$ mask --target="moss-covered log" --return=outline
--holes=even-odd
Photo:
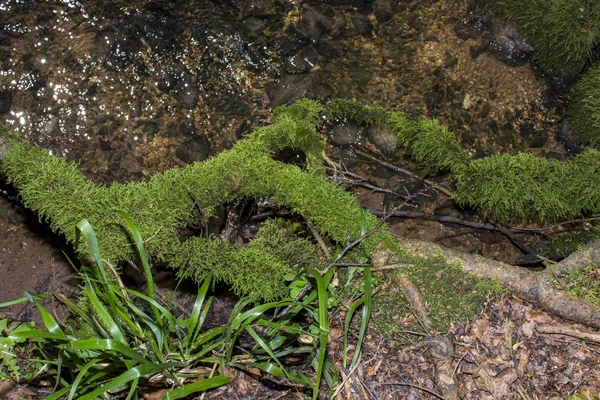
[[[198,222],[199,218],[213,213],[217,207],[242,197],[257,198],[265,195],[304,218],[324,235],[343,245],[376,226],[377,219],[362,209],[353,196],[328,181],[319,162],[323,145],[317,133],[323,115],[338,118],[351,118],[366,124],[382,124],[396,130],[399,143],[414,157],[436,169],[447,169],[454,173],[458,182],[457,199],[487,186],[499,193],[488,206],[491,213],[496,208],[501,215],[526,215],[514,208],[515,200],[525,211],[536,211],[546,218],[598,210],[599,183],[595,181],[599,153],[589,150],[567,164],[529,156],[500,156],[472,162],[460,147],[457,137],[434,121],[419,121],[400,114],[363,106],[355,102],[335,101],[325,108],[314,101],[302,100],[292,106],[275,110],[272,125],[260,128],[230,149],[207,161],[169,170],[144,182],[105,186],[96,184],[84,178],[75,163],[51,156],[47,150],[30,146],[10,132],[0,134],[0,172],[18,189],[23,202],[72,243],[76,240],[74,227],[81,218],[88,218],[96,228],[103,257],[116,261],[134,257],[132,241],[115,211],[124,211],[137,223],[149,253],[178,270],[180,275],[200,280],[210,276],[233,287],[237,293],[261,299],[272,299],[285,294],[284,276],[292,269],[262,241],[256,241],[243,248],[227,245],[216,238],[193,237],[181,242],[177,235],[180,229]],[[565,317],[600,327],[600,314],[597,309],[573,297],[559,293],[549,285],[516,268],[510,269],[509,273],[498,275],[494,266],[479,259],[477,269],[465,259],[461,266],[468,272],[486,278],[497,278],[527,300]],[[365,240],[364,249],[369,254],[376,249],[385,249],[410,259],[385,227]],[[285,148],[298,149],[307,155],[307,171],[272,160],[272,154]],[[537,207],[548,199],[522,195],[536,185],[543,187],[541,194],[561,193],[544,208]],[[469,198],[476,206],[487,199]],[[406,249],[413,250],[408,242],[403,242]],[[528,168],[536,173],[528,177]]]
[[[3,156],[1,172],[19,191],[24,204],[50,223],[52,229],[63,234],[71,244],[76,240],[74,228],[80,219],[86,218],[92,222],[100,239],[99,245],[103,256],[113,261],[134,258],[134,250],[129,235],[114,211],[121,211],[127,214],[138,224],[142,237],[147,238],[146,247],[150,254],[176,268],[181,275],[201,280],[208,276],[228,284],[238,293],[271,300],[285,293],[284,276],[291,270],[262,246],[252,245],[241,248],[224,244],[216,238],[193,237],[183,242],[176,237],[180,229],[198,222],[198,208],[205,215],[211,215],[217,207],[241,197],[257,198],[270,195],[274,201],[300,215],[326,235],[339,243],[360,237],[362,229],[372,229],[378,221],[375,217],[363,211],[352,195],[333,185],[320,172],[315,160],[320,158],[323,145],[316,132],[324,110],[317,102],[301,101],[292,106],[276,110],[272,125],[260,128],[232,148],[207,161],[169,170],[148,180],[124,185],[116,183],[108,187],[96,184],[86,179],[75,164],[62,158],[53,157],[45,150],[4,135],[4,144],[0,144],[0,152]],[[309,171],[304,173],[300,168],[275,161],[269,156],[284,148],[298,149],[306,154]],[[366,242],[367,249],[384,239],[392,243],[391,236],[376,234]]]

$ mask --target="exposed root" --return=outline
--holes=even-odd
[[[591,341],[596,343],[600,343],[600,333],[583,332],[579,330],[572,327],[566,326],[537,325],[536,330],[541,333],[552,334],[558,334],[565,335],[573,337],[584,340]]]
[[[530,302],[534,305],[566,319],[578,322],[596,328],[600,328],[600,309],[593,305],[583,300],[555,289],[553,285],[547,281],[548,274],[542,274],[486,258],[479,255],[463,253],[444,248],[439,245],[424,241],[409,239],[400,239],[400,245],[408,251],[425,257],[435,255],[442,257],[449,263],[458,262],[466,272],[482,278],[491,279],[498,279],[516,295]],[[600,259],[600,250],[597,243],[585,247],[573,254],[565,260],[571,266],[577,263],[588,265],[595,260]],[[552,267],[562,265],[564,261]]]

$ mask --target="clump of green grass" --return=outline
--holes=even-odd
[[[195,302],[187,316],[177,316],[172,313],[170,300],[164,299],[156,292],[143,239],[133,221],[123,213],[118,213],[132,237],[146,281],[146,293],[123,286],[115,269],[102,258],[94,230],[87,220],[81,220],[77,227],[77,243],[82,235],[95,262],[81,266],[82,291],[79,302],[74,302],[57,292],[54,297],[65,304],[73,316],[61,325],[39,301],[45,296],[31,296],[5,303],[1,307],[27,301],[34,302],[41,315],[46,329],[36,329],[32,323],[17,324],[0,318],[0,378],[33,383],[39,378],[55,380],[55,388],[47,400],[63,398],[94,399],[107,394],[137,398],[139,389],[151,384],[169,388],[163,399],[183,398],[227,384],[232,377],[223,374],[225,366],[242,369],[254,368],[312,392],[315,400],[325,380],[331,392],[339,380],[333,365],[327,360],[326,351],[328,341],[331,282],[335,268],[323,275],[313,268],[296,278],[300,282],[313,281],[316,285],[302,298],[285,297],[279,301],[260,303],[256,298],[242,297],[234,307],[226,324],[209,328],[204,327],[213,297],[209,295],[212,279],[205,279],[199,286]],[[257,240],[268,240],[278,256],[290,261],[289,246],[315,252],[303,239],[293,238],[300,228],[297,224],[276,220],[266,224]],[[314,367],[314,374],[309,375],[285,365],[285,357],[303,355],[306,359],[306,365]],[[242,355],[235,351],[240,335],[250,336],[256,344]],[[360,333],[359,348],[368,323],[364,322]],[[370,310],[367,303],[363,316],[368,321]],[[283,308],[290,308],[286,314],[280,313]],[[357,304],[351,313],[361,308]],[[299,286],[293,281],[290,288]]]

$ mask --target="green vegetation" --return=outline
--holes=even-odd
[[[435,257],[424,259],[414,257],[405,261],[414,266],[405,268],[400,271],[415,284],[427,309],[435,333],[445,334],[451,327],[472,320],[481,310],[485,303],[499,298],[506,290],[500,282],[485,280],[466,274],[460,266],[450,264]],[[421,332],[426,335],[434,334],[424,330],[422,323],[413,313],[401,290],[393,286],[376,296],[373,305],[375,317],[373,326],[376,331],[388,337],[405,338],[408,342],[414,338],[409,332]],[[398,320],[399,316],[405,316],[403,321]],[[388,304],[395,304],[393,308],[389,308]]]
[[[83,284],[79,305],[58,293],[53,296],[67,306],[73,316],[61,325],[40,303],[40,298],[29,295],[10,304],[29,300],[36,304],[46,329],[35,329],[32,323],[10,323],[5,319],[0,320],[0,379],[12,379],[19,383],[35,383],[36,379],[53,380],[56,384],[54,392],[46,400],[64,398],[93,399],[106,395],[117,396],[127,394],[127,399],[137,398],[139,390],[149,385],[169,389],[162,399],[177,399],[227,384],[232,378],[223,374],[224,367],[248,369],[253,368],[313,391],[315,399],[318,395],[322,376],[332,388],[336,383],[324,356],[328,333],[328,289],[334,270],[323,277],[315,271],[310,272],[318,285],[300,302],[288,297],[279,301],[254,305],[252,299],[244,298],[235,305],[227,323],[207,329],[203,326],[209,314],[212,298],[209,294],[210,279],[205,280],[199,287],[193,307],[187,315],[174,315],[171,299],[165,299],[156,293],[142,238],[132,220],[121,214],[136,244],[136,251],[146,278],[147,294],[125,287],[116,276],[113,267],[102,259],[95,234],[89,222],[82,220],[77,229],[85,238],[94,260],[92,265],[83,264],[79,274]],[[301,356],[314,361],[315,380],[285,365],[286,356]],[[241,334],[255,340],[255,345],[240,355],[234,349]],[[290,313],[273,319],[273,311],[292,305]]]
[[[584,299],[600,307],[600,271],[596,265],[590,265],[582,271],[578,270],[571,271],[566,275],[552,279],[559,289],[583,299]]]
[[[345,243],[348,238],[357,239],[360,235],[362,220],[369,230],[377,224],[376,218],[364,212],[352,195],[330,183],[313,161],[321,154],[323,144],[318,137],[316,127],[321,123],[322,105],[305,99],[292,106],[275,110],[273,124],[256,130],[248,139],[240,141],[231,149],[214,158],[179,169],[175,168],[154,176],[148,181],[107,187],[95,184],[84,177],[74,163],[48,155],[47,151],[13,139],[11,149],[2,162],[1,171],[18,189],[24,204],[50,223],[51,229],[63,233],[70,243],[76,242],[72,228],[80,219],[87,218],[93,223],[101,239],[99,244],[102,254],[113,262],[135,258],[130,236],[113,211],[122,211],[138,222],[142,236],[147,238],[146,247],[151,255],[177,269],[181,277],[190,277],[200,283],[207,277],[227,283],[238,293],[266,300],[279,298],[286,293],[285,276],[294,271],[258,243],[244,248],[224,244],[217,238],[192,237],[182,243],[176,235],[181,228],[195,225],[202,216],[212,215],[221,206],[238,198],[269,196],[279,205],[289,209],[338,243]],[[308,171],[274,161],[269,155],[286,148],[300,149],[307,154]],[[393,246],[392,236],[377,234],[368,239],[367,246],[372,248],[382,240]],[[267,283],[263,280],[264,275],[271,278]]]
[[[536,50],[535,57],[540,63],[553,69],[558,70],[580,64],[590,58],[592,50],[600,41],[600,3],[594,0],[532,0],[528,1],[512,0],[495,0],[494,6],[501,16],[515,22],[520,31]]]
[[[536,216],[543,220],[553,220],[576,216],[586,212],[598,213],[600,206],[600,184],[597,179],[600,169],[600,151],[588,149],[570,161],[564,162],[524,153],[512,156],[506,154],[487,157],[472,161],[456,171],[457,187],[454,198],[458,203],[476,207],[485,215],[500,221],[530,218]]]
[[[600,143],[600,67],[594,67],[587,71],[579,81],[573,88],[571,106],[573,118],[573,125],[577,134],[581,139],[583,143],[597,147]]]

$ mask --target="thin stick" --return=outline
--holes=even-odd
[[[544,235],[540,229],[532,228],[503,227],[490,223],[481,223],[472,221],[468,221],[454,217],[448,216],[444,216],[433,214],[428,214],[416,211],[408,211],[396,210],[391,216],[396,217],[422,219],[438,221],[444,223],[452,223],[461,225],[476,229],[481,229],[493,231],[502,232],[503,229],[513,233],[520,233]],[[384,211],[371,209],[365,209],[376,216],[388,215]]]
[[[360,237],[345,247],[335,258],[330,264],[321,271],[321,275],[325,274],[338,263],[338,261],[342,258],[355,247],[361,243],[370,236],[379,231],[379,229],[394,212],[405,206],[412,196],[408,195],[405,201],[395,208],[387,215],[382,218],[373,229],[365,233]],[[312,287],[312,283],[308,281],[294,300],[298,301],[304,297]],[[294,309],[298,305],[292,304],[284,309],[281,313],[277,314],[274,318],[280,318],[286,315]]]
[[[447,398],[427,388],[418,385],[412,384],[405,382],[398,382],[396,383],[379,383],[379,385],[400,386],[406,386],[415,388],[421,390],[430,394],[442,400],[448,400]]]
[[[571,327],[567,326],[559,326],[541,325],[536,326],[536,330],[541,333],[552,334],[560,334],[569,336],[584,340],[591,341],[596,343],[600,343],[600,333],[583,332]]]

